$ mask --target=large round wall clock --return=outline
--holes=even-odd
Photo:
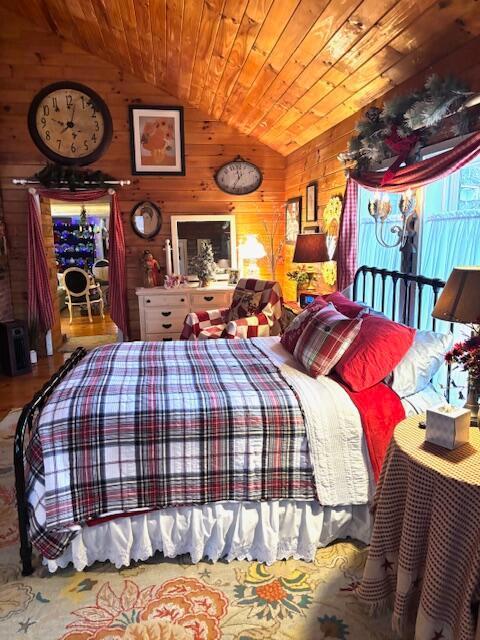
[[[55,162],[66,165],[85,165],[97,160],[110,143],[112,135],[112,120],[107,105],[97,93],[82,84],[66,81],[52,84],[41,90],[34,98],[30,106],[28,117],[29,130],[33,140],[44,155]]]
[[[238,157],[220,167],[215,175],[215,180],[219,188],[225,192],[234,195],[243,195],[251,193],[260,187],[263,177],[259,168],[252,163],[238,156]]]

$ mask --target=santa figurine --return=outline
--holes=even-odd
[[[142,260],[144,271],[144,286],[148,288],[159,286],[160,273],[160,269],[158,261],[154,258],[152,252],[146,249],[143,253]]]

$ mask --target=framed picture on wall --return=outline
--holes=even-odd
[[[289,245],[294,245],[298,234],[301,233],[301,216],[302,200],[301,195],[287,200],[285,211],[286,212],[285,229],[285,243]]]
[[[306,188],[306,222],[317,222],[317,181],[308,184]]]
[[[129,113],[131,149],[132,175],[185,175],[184,131],[183,108],[174,106],[157,106],[129,105]]]

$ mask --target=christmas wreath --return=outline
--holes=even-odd
[[[347,151],[337,156],[342,163],[359,174],[369,170],[373,164],[377,164],[390,156],[397,156],[397,159],[386,173],[384,182],[393,176],[403,162],[409,164],[419,160],[419,151],[438,130],[444,118],[459,111],[455,127],[458,134],[468,132],[468,118],[466,109],[462,109],[472,93],[464,82],[452,76],[442,78],[437,75],[431,75],[427,80],[423,88],[410,94],[397,96],[385,103],[382,109],[375,107],[369,108],[356,126],[357,135],[350,139]]]

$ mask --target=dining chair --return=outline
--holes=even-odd
[[[66,292],[66,300],[69,311],[71,325],[72,321],[72,306],[86,305],[89,321],[93,323],[91,308],[92,304],[100,304],[100,309],[101,317],[104,318],[104,302],[102,292],[100,287],[97,283],[92,284],[92,278],[87,272],[80,268],[76,267],[70,267],[63,272],[64,278],[64,285]]]

